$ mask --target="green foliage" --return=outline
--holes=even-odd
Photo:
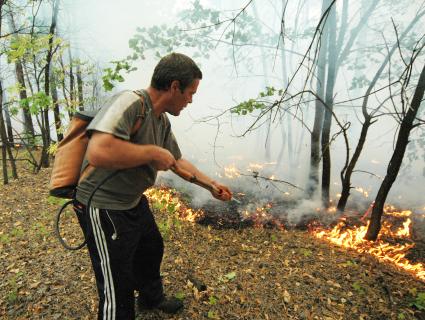
[[[359,294],[364,294],[365,292],[359,281],[357,281],[353,283],[352,286],[355,291]]]
[[[57,148],[59,143],[57,142],[55,143],[53,143],[49,145],[48,150],[47,149],[48,154],[53,155],[55,155],[57,151]]]
[[[5,244],[10,243],[10,236],[9,238],[8,234],[1,234],[0,237],[0,243],[1,243]]]
[[[16,227],[15,227],[10,231],[10,235],[16,238],[21,238],[25,233],[23,229],[21,228],[23,227],[18,226]]]
[[[278,90],[273,87],[266,87],[265,90],[259,93],[259,98],[255,99],[250,99],[239,104],[231,109],[231,113],[239,115],[245,115],[250,114],[257,110],[263,110],[270,106],[270,102],[266,99],[272,97],[276,95],[281,96],[283,93],[283,89]],[[264,98],[261,101],[260,98]]]
[[[356,267],[357,265],[356,261],[352,260],[347,260],[343,265],[343,266],[348,267]]]
[[[301,253],[304,257],[308,257],[312,255],[312,251],[308,249],[304,248],[303,248],[301,249],[300,250]]]
[[[136,29],[136,33],[129,41],[129,46],[134,52],[123,60],[112,62],[116,64],[116,68],[106,68],[103,80],[105,90],[111,90],[116,82],[122,82],[124,79],[120,72],[124,70],[128,73],[136,69],[129,67],[133,61],[140,59],[145,59],[148,52],[151,52],[155,57],[160,58],[169,53],[183,49],[190,49],[194,58],[209,58],[210,54],[221,41],[225,41],[229,46],[229,57],[234,57],[235,51],[238,55],[238,49],[231,48],[230,44],[245,44],[252,43],[271,44],[276,42],[278,35],[269,32],[263,33],[260,22],[251,16],[245,11],[234,20],[237,11],[229,13],[203,7],[199,0],[194,0],[192,8],[181,11],[178,15],[180,19],[179,25],[169,26],[163,24],[150,27],[140,27]],[[216,39],[216,33],[220,33],[223,35]],[[245,54],[247,50],[240,50],[241,55]],[[252,63],[247,62],[248,67],[252,65]]]
[[[33,115],[35,115],[39,114],[42,110],[46,110],[52,106],[52,98],[49,96],[44,93],[46,92],[40,91],[29,97],[25,99],[21,99],[19,103],[21,108],[28,108],[29,112]]]
[[[48,204],[50,205],[61,206],[65,204],[68,200],[69,199],[63,199],[51,196],[48,196],[47,201]]]
[[[425,310],[425,292],[418,292],[420,293],[416,293],[414,299],[409,305],[414,307],[419,310]]]
[[[175,294],[175,298],[180,300],[184,300],[185,298],[185,294],[182,292],[178,292]]]
[[[216,305],[218,301],[218,298],[216,296],[212,295],[210,296],[209,297],[209,304],[212,305]]]
[[[102,76],[103,84],[105,91],[111,91],[114,87],[114,82],[124,82],[124,78],[121,72],[126,71],[124,72],[129,73],[137,69],[136,67],[132,67],[130,62],[126,59],[122,59],[122,60],[111,61],[111,64],[115,65],[114,66],[113,68],[105,68],[104,71],[104,75]]]
[[[258,101],[254,99],[250,99],[248,100],[243,102],[239,104],[235,107],[231,109],[231,113],[233,113],[239,115],[246,115],[251,113],[255,110],[261,110],[266,108],[266,104],[261,102],[256,102]]]
[[[219,281],[224,282],[226,282],[234,280],[236,277],[236,272],[233,271],[233,272],[228,273],[224,275],[219,278]]]
[[[207,315],[208,319],[219,319],[219,317],[214,311],[210,310],[211,311],[208,311]]]
[[[357,77],[353,77],[351,80],[351,85],[349,89],[350,90],[357,89],[361,89],[369,85],[371,80],[367,79],[365,75],[361,75]]]
[[[9,291],[7,292],[6,299],[9,304],[13,304],[17,302],[18,298],[18,292],[19,286],[18,288],[18,283],[20,279],[23,275],[23,272],[18,272],[15,276],[10,279],[8,283],[9,287]]]
[[[44,63],[45,58],[45,54],[49,48],[49,42],[52,36],[49,34],[47,35],[39,33],[33,33],[32,35],[24,34],[17,34],[11,38],[8,50],[4,53],[6,53],[8,63],[13,63],[20,59],[29,60],[38,59],[38,62]],[[56,36],[55,37],[52,44],[53,48],[64,45],[64,40]]]
[[[32,226],[32,228],[35,232],[36,234],[42,238],[43,238],[49,235],[49,230],[43,223],[39,222],[36,223],[36,224]]]

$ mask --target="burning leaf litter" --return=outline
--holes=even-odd
[[[317,238],[325,240],[342,247],[352,249],[362,253],[370,254],[383,262],[392,264],[408,272],[425,282],[425,267],[423,263],[412,263],[405,257],[409,250],[415,246],[414,242],[408,243],[390,243],[384,240],[383,236],[391,237],[393,239],[409,239],[411,220],[409,217],[413,212],[407,210],[403,211],[395,211],[395,207],[387,206],[385,209],[387,215],[397,217],[406,218],[401,227],[395,230],[389,221],[383,221],[380,239],[374,242],[364,240],[368,225],[354,226],[349,226],[346,219],[341,219],[333,229],[326,229],[322,227],[317,227],[315,223],[311,223],[310,231]],[[151,201],[160,203],[165,207],[170,207],[174,208],[179,218],[191,222],[196,222],[204,216],[205,212],[201,209],[195,210],[188,207],[179,197],[179,193],[172,189],[165,187],[158,189],[149,189],[146,194]],[[281,230],[285,229],[285,222],[271,214],[273,203],[267,203],[263,205],[247,204],[244,209],[238,209],[241,221],[249,221],[251,226],[257,227],[272,226]],[[330,207],[327,212],[332,213],[336,213],[336,207]]]

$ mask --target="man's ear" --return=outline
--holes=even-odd
[[[172,92],[174,93],[175,92],[178,90],[180,90],[180,82],[177,80],[173,80],[171,83],[170,87]]]

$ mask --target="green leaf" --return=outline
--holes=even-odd
[[[218,315],[213,311],[211,310],[209,311],[208,312],[207,317],[210,319],[219,319]]]
[[[308,249],[303,248],[299,251],[301,251],[301,255],[302,254],[306,257],[308,257],[312,255],[312,251]]]
[[[231,280],[235,279],[236,275],[236,272],[232,271],[234,272],[231,272],[223,276],[227,279],[230,280]]]
[[[415,307],[419,310],[425,310],[425,292],[421,292],[419,293],[418,293],[415,299],[411,304],[410,302],[410,306],[414,306]]]
[[[178,292],[175,294],[175,298],[179,300],[184,300],[185,296],[186,295],[182,292]]]
[[[364,290],[361,285],[358,281],[357,281],[353,283],[352,286],[354,290],[360,294],[364,294]]]
[[[212,295],[209,297],[209,304],[212,305],[216,305],[218,301],[218,298]]]

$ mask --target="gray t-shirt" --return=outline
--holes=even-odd
[[[146,91],[137,91],[144,97],[145,105],[144,112],[142,106],[142,101],[139,95],[131,91],[125,91],[114,95],[111,99],[99,112],[89,125],[87,129],[88,133],[95,131],[103,132],[112,134],[116,137],[137,144],[153,144],[169,150],[177,160],[181,158],[181,152],[171,129],[171,125],[165,112],[158,117],[154,115],[151,101]],[[100,209],[123,210],[131,209],[137,205],[143,192],[154,184],[158,172],[152,165],[149,164],[122,170],[102,184],[92,198],[91,205]],[[88,174],[78,185],[76,196],[77,200],[87,205],[90,195],[99,182],[114,171],[113,169],[91,168]],[[138,118],[142,118],[140,127],[132,136],[131,132]],[[88,164],[85,158],[81,169],[84,171]]]

